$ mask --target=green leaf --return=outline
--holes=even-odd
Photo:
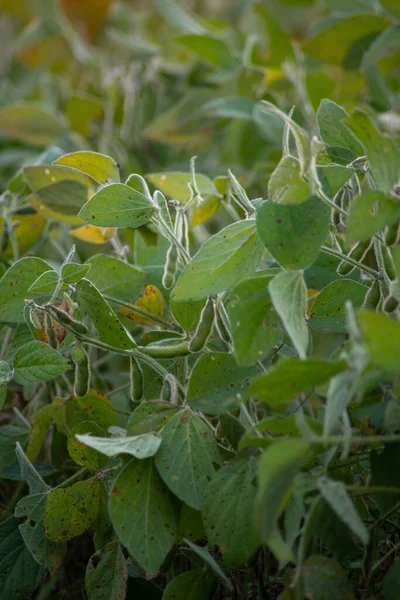
[[[65,130],[65,125],[54,115],[34,105],[23,104],[4,107],[0,112],[0,128],[9,138],[36,146],[45,146],[49,144],[56,138],[60,136]]]
[[[61,273],[61,277],[64,283],[69,284],[75,284],[83,278],[85,278],[91,267],[91,263],[82,265],[74,263],[69,263],[62,266]]]
[[[76,169],[86,174],[100,184],[106,184],[119,181],[119,171],[118,166],[114,160],[109,156],[89,151],[81,151],[67,154],[54,161],[54,164],[58,165],[62,165]]]
[[[203,62],[213,67],[226,71],[234,70],[239,65],[231,49],[223,40],[207,35],[193,35],[189,34],[175,38],[175,42],[183,46],[194,54]]]
[[[6,361],[0,360],[0,382],[1,384],[6,383],[12,378],[12,371],[10,367]]]
[[[46,493],[37,493],[33,495],[26,496],[20,500],[16,506],[14,516],[20,518],[25,517],[25,521],[19,526],[19,530],[27,548],[36,562],[43,565],[52,572],[55,572],[60,566],[65,554],[65,544],[52,542],[46,538],[44,524],[43,522],[47,497],[47,490]]]
[[[127,423],[127,435],[137,436],[154,431],[159,431],[176,412],[179,408],[167,402],[157,401],[152,401],[150,402],[142,402],[131,414]]]
[[[309,340],[309,335],[305,319],[305,314],[307,306],[307,291],[302,271],[288,271],[276,275],[269,284],[269,290],[272,302],[291,340],[301,359],[305,358]]]
[[[31,462],[36,460],[46,436],[47,432],[52,424],[56,419],[63,407],[55,404],[44,406],[37,412],[31,426],[29,433],[29,442],[26,451],[27,456]]]
[[[155,212],[155,207],[146,196],[134,190],[130,186],[123,184],[117,183],[104,186],[95,194],[90,199],[82,208],[79,213],[79,217],[85,221],[93,225],[103,227],[140,227],[149,221]]]
[[[173,199],[185,203],[191,198],[192,194],[189,184],[191,183],[191,174],[183,172],[166,172],[162,173],[153,173],[146,176],[146,178],[164,193],[171,197]],[[217,191],[212,181],[207,177],[200,173],[195,173],[195,177],[196,185],[200,193],[203,198],[210,197],[216,194]]]
[[[339,17],[332,22],[328,20],[325,28],[319,27],[317,33],[312,37],[303,43],[302,48],[305,53],[323,63],[346,66],[346,59],[349,60],[354,45],[364,39],[368,45],[376,36],[390,25],[390,21],[382,17],[372,14],[355,14],[347,18]],[[358,64],[353,67],[358,67]]]
[[[230,324],[230,328],[234,345],[235,358],[240,366],[251,365],[264,358],[272,349],[277,342],[282,338],[283,334],[280,324],[280,320],[272,305],[268,290],[268,283],[273,275],[267,271],[253,276],[238,284],[230,295],[228,306],[228,313]]]
[[[289,438],[273,442],[260,458],[258,479],[259,483],[259,490],[257,504],[257,522],[260,534],[264,543],[268,543],[274,532],[283,502],[295,476],[299,472],[309,453],[310,447],[309,442],[303,439]]]
[[[128,570],[126,561],[120,546],[119,542],[111,542],[91,556],[87,565],[85,577],[85,583],[88,600],[125,600],[126,586],[128,578]]]
[[[50,270],[50,266],[44,261],[38,258],[32,257],[26,257],[17,261],[9,268],[0,281],[0,322],[7,323],[20,323],[24,322],[24,316],[25,298],[29,298],[28,290],[40,275]]]
[[[254,272],[261,258],[262,252],[262,246],[259,241],[254,220],[246,220],[231,224],[206,241],[182,273],[171,295],[173,301],[178,302],[203,299],[210,295],[225,291],[231,288],[241,280]]]
[[[317,121],[320,135],[326,146],[330,146],[347,148],[351,150],[358,156],[363,155],[363,149],[360,143],[346,124],[346,120],[349,116],[344,109],[329,99],[323,99],[321,102],[317,112]]]
[[[89,421],[95,422],[98,426],[107,431],[109,427],[118,425],[118,420],[117,415],[109,399],[93,390],[90,390],[84,397],[73,397],[66,402],[65,413],[67,425],[71,429],[82,422]]]
[[[200,20],[185,7],[183,7],[173,0],[155,0],[155,7],[169,24],[184,31],[198,34],[205,33],[206,30]]]
[[[215,586],[213,579],[211,579],[203,569],[197,569],[185,572],[178,575],[171,580],[164,591],[163,600],[209,600],[212,596]]]
[[[199,556],[211,570],[216,577],[231,591],[233,590],[232,583],[222,570],[216,561],[207,549],[207,548],[200,546],[196,545],[185,538],[185,542],[193,552]]]
[[[400,560],[397,560],[390,568],[386,573],[383,580],[383,584],[384,600],[397,600],[399,594],[400,588]]]
[[[90,271],[87,277],[99,291],[100,293],[109,295],[130,302],[134,301],[142,290],[145,283],[145,273],[132,265],[114,257],[103,254],[97,254],[86,261],[86,265],[90,266]]]
[[[371,362],[376,366],[395,374],[400,374],[400,364],[398,358],[400,355],[400,324],[385,315],[365,310],[361,310],[358,314],[358,318],[362,335],[367,345],[369,351]]]
[[[50,381],[62,373],[70,369],[69,361],[62,356],[59,352],[43,342],[36,341],[32,341],[20,348],[14,356],[14,378],[17,383],[24,385],[40,382]]]
[[[47,493],[50,489],[36,470],[25,454],[22,448],[20,443],[17,441],[15,450],[21,474],[21,479],[25,481],[28,485],[30,494],[37,494],[46,492]]]
[[[64,222],[73,225],[79,225],[83,224],[78,214],[80,210],[87,201],[90,196],[90,192],[85,184],[74,181],[63,180],[43,188],[32,194],[29,198],[30,204],[35,208],[37,212],[45,217],[61,222]]]
[[[121,454],[128,454],[139,459],[143,459],[151,457],[155,455],[161,444],[161,438],[155,434],[151,433],[147,433],[139,436],[120,436],[112,438],[99,437],[95,437],[91,435],[76,435],[76,438],[83,444],[98,451],[106,456],[111,457]]]
[[[98,469],[105,466],[108,462],[106,458],[100,454],[82,439],[81,438],[90,437],[92,436],[78,434],[94,434],[98,436],[105,435],[104,430],[96,423],[92,421],[83,421],[72,428],[72,429],[68,436],[67,445],[69,455],[76,463],[89,469]]]
[[[358,241],[366,241],[371,238],[374,234],[380,232],[385,226],[390,225],[396,222],[400,215],[400,206],[397,200],[388,197],[382,192],[372,190],[363,193],[355,198],[350,206],[347,222],[346,239],[347,244],[352,244]]]
[[[54,291],[59,281],[59,275],[55,270],[50,270],[40,275],[36,281],[31,285],[28,291],[33,292],[35,296],[44,295],[51,295]]]
[[[34,560],[26,546],[19,530],[20,520],[14,517],[11,517],[0,524],[0,600],[24,600],[30,597],[36,587],[40,585],[44,575],[44,569]]]
[[[171,491],[180,499],[193,508],[200,509],[203,501],[203,497],[214,471],[214,464],[220,464],[220,459],[213,431],[205,421],[194,413],[189,407],[175,415],[169,420],[161,432],[162,444],[155,458],[157,469],[162,478]]]
[[[351,530],[361,541],[366,546],[370,537],[367,529],[357,512],[352,501],[346,491],[344,484],[340,481],[335,481],[326,477],[320,477],[317,482],[317,486],[322,496],[331,507],[337,515]]]
[[[400,164],[400,151],[393,138],[387,135],[381,134],[376,125],[372,120],[367,113],[361,110],[355,110],[346,122],[347,124],[363,145],[368,158],[369,165],[371,172],[376,184],[377,189],[385,193],[392,193],[399,180]]]
[[[261,239],[275,260],[286,269],[304,269],[310,266],[316,259],[328,231],[330,214],[330,210],[319,198],[312,196],[306,201],[296,205],[280,204],[269,201],[263,203],[257,212],[257,228]]]
[[[77,283],[76,288],[77,299],[80,307],[90,318],[96,329],[100,340],[112,346],[128,350],[134,348],[136,345],[123,326],[108,303],[104,299],[101,294],[91,282],[83,278]]]
[[[383,8],[391,15],[400,20],[400,8],[398,4],[397,0],[380,0],[380,3]]]
[[[15,462],[15,457],[16,443],[19,442],[24,447],[28,440],[29,434],[29,430],[24,427],[21,427],[13,425],[5,425],[0,427],[0,473],[8,466]]]
[[[187,333],[195,330],[198,324],[203,309],[205,304],[205,300],[180,302],[175,302],[170,298],[170,308],[174,318],[182,327]]]
[[[256,461],[240,459],[218,471],[213,477],[204,495],[204,502],[202,510],[203,520],[209,543],[220,548],[224,567],[233,568],[241,566],[251,559],[260,545],[261,541],[254,522],[254,511],[256,496],[256,488],[253,481],[256,475]]]
[[[175,501],[158,474],[152,458],[140,461],[134,458],[125,465],[116,478],[110,497],[109,506],[111,519],[118,537],[142,568],[151,573],[156,573],[174,544],[178,519]]]
[[[333,165],[319,166],[317,168],[317,174],[323,189],[326,195],[333,199],[336,194],[350,178],[353,173],[350,169],[340,165],[331,164]]]
[[[211,352],[202,355],[195,364],[191,373],[187,394],[187,400],[192,408],[211,415],[224,413],[239,405],[244,394],[249,385],[251,377],[259,374],[259,369],[255,367],[238,367],[236,361],[230,354],[218,352]]]
[[[302,178],[300,174],[300,164],[298,159],[292,156],[284,156],[278,164],[271,176],[268,183],[268,198],[273,202],[283,204],[299,204],[308,200],[311,195],[310,184]]]
[[[252,119],[255,101],[247,97],[237,96],[217,98],[208,102],[202,106],[201,111],[205,113],[209,116],[225,118],[234,118],[248,120]]]
[[[361,65],[361,69],[365,70],[374,65],[383,59],[400,51],[400,25],[397,24],[380,34],[369,47],[363,58]]]
[[[93,478],[84,481],[80,481],[67,488],[57,488],[50,493],[47,497],[44,519],[46,537],[52,541],[57,542],[64,542],[80,535],[89,528],[97,516],[99,509],[100,480]]]
[[[326,333],[347,333],[346,323],[345,306],[346,301],[350,301],[354,308],[361,307],[368,289],[367,287],[355,281],[348,279],[341,279],[328,284],[318,295],[314,300],[309,312],[309,326],[315,331]]]
[[[320,600],[354,600],[354,594],[346,574],[338,562],[333,558],[322,556],[309,556],[306,561],[303,568],[305,592],[310,598],[314,598]]]
[[[330,382],[328,390],[327,399],[324,415],[324,435],[327,436],[334,430],[340,418],[351,402],[354,392],[354,383],[355,375],[350,371],[346,371],[334,377]]]
[[[253,380],[246,394],[246,397],[253,396],[271,406],[289,401],[301,393],[309,389],[324,383],[346,368],[346,363],[341,361],[331,362],[323,360],[312,359],[304,361],[300,361],[294,358],[286,358],[281,360],[277,365],[271,368],[268,372]]]
[[[60,166],[44,165],[35,165],[31,166],[27,166],[23,168],[23,175],[26,182],[33,191],[37,191],[62,181],[81,183],[84,187],[94,190],[94,186],[90,179],[80,172],[70,168]]]

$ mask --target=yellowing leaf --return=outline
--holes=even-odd
[[[31,214],[29,215],[13,215],[11,219],[14,226],[14,232],[17,240],[20,256],[24,255],[40,238],[46,223],[46,219],[42,215],[36,214]],[[10,240],[9,240],[5,249],[2,254],[4,258],[9,259],[13,257],[13,250]],[[4,218],[0,216],[0,235],[1,237],[4,225]]]
[[[64,124],[54,115],[34,105],[24,104],[7,106],[0,111],[0,128],[9,138],[37,146],[43,146],[48,144],[63,133],[65,129]]]
[[[148,283],[145,287],[145,292],[134,304],[138,307],[156,316],[161,317],[163,316],[165,307],[165,302],[162,294],[158,288]],[[129,309],[121,306],[120,311],[122,315],[143,325],[148,326],[154,325],[151,319],[144,317]]]
[[[83,241],[93,244],[103,244],[109,241],[113,237],[115,233],[117,228],[106,227],[104,228],[98,227],[91,225],[85,225],[76,229],[70,230],[70,234],[74,237]]]
[[[213,196],[207,201],[199,205],[193,212],[191,224],[191,229],[211,219],[217,212],[220,206],[220,198]]]

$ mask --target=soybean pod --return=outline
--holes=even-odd
[[[395,245],[398,238],[398,237],[400,222],[399,220],[396,220],[396,222],[388,226],[385,232],[384,236],[385,242],[387,246],[391,246]]]
[[[382,257],[383,261],[383,265],[387,276],[389,280],[393,281],[397,278],[396,270],[392,256],[390,251],[385,244],[381,244]]]
[[[178,386],[176,378],[169,372],[164,378],[162,387],[161,392],[161,401],[169,402],[176,405],[178,402]]]
[[[399,302],[396,298],[391,295],[389,295],[385,300],[383,304],[383,310],[386,314],[390,314],[394,312],[398,308],[399,304]]]
[[[46,333],[49,346],[55,349],[56,349],[58,344],[56,335],[52,322],[51,317],[46,312],[45,317],[45,331]]]
[[[143,396],[143,385],[144,381],[143,374],[142,370],[138,362],[135,357],[130,357],[130,394],[132,402],[136,403],[140,402]]]
[[[201,313],[199,321],[197,327],[189,345],[189,350],[192,352],[198,352],[204,347],[211,332],[214,320],[215,312],[213,299],[209,297]]]
[[[376,280],[374,280],[366,295],[364,300],[363,307],[371,310],[376,309],[378,305],[381,298],[381,288],[379,282]]]
[[[53,305],[48,304],[44,308],[47,313],[56,321],[61,325],[68,331],[78,336],[81,335],[86,335],[88,332],[88,328],[82,323],[74,319],[66,312],[60,309]]]
[[[176,268],[177,268],[178,252],[175,244],[171,243],[171,244],[167,252],[162,283],[165,289],[169,289],[172,288],[175,282]]]
[[[150,345],[139,347],[140,352],[151,357],[160,359],[165,358],[173,358],[190,355],[189,347],[189,343],[187,341],[183,341],[176,344],[162,345]]]
[[[86,351],[81,344],[76,344],[71,353],[71,358],[75,365],[75,372],[74,393],[76,397],[80,397],[84,396],[88,393],[90,386],[90,368],[89,357]]]
[[[361,262],[370,248],[371,242],[369,239],[367,242],[358,242],[356,246],[351,249],[347,256],[359,262]],[[351,273],[356,267],[344,259],[343,259],[337,268],[337,273],[343,276]]]

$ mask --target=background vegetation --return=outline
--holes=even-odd
[[[400,6],[397,0],[128,0],[0,0],[0,405],[0,598],[177,599],[398,599],[400,595],[400,469],[400,323],[400,247],[399,243],[400,193]]]

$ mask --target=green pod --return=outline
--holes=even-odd
[[[189,345],[189,350],[192,352],[198,352],[204,347],[211,332],[214,320],[215,311],[213,299],[209,297],[201,313],[199,321],[197,327]]]
[[[46,312],[45,317],[45,329],[48,341],[48,343],[52,348],[56,349],[58,345],[56,336],[50,316]]]
[[[161,218],[167,226],[171,229],[173,228],[171,217],[169,209],[168,203],[163,193],[158,190],[154,194],[154,199],[159,209]]]
[[[90,368],[89,357],[86,351],[81,344],[77,344],[71,353],[71,357],[75,364],[75,371],[74,394],[77,397],[83,397],[88,393],[90,386]]]
[[[394,312],[398,307],[399,305],[399,301],[394,297],[390,295],[385,299],[385,300],[383,304],[383,310],[386,314],[390,314]]]
[[[139,363],[134,357],[130,357],[130,394],[132,402],[136,403],[141,401],[143,396],[144,388],[144,382],[143,373]]]
[[[72,318],[69,314],[62,310],[52,305],[46,305],[44,308],[48,314],[68,331],[78,336],[81,335],[86,335],[88,332],[88,328],[82,323]]]
[[[374,280],[366,295],[364,300],[363,307],[371,310],[376,309],[378,305],[381,298],[381,288],[379,282],[376,280]]]
[[[176,269],[177,267],[178,253],[175,245],[171,244],[168,250],[166,257],[166,261],[163,274],[162,283],[165,289],[169,289],[172,288],[175,282]]]
[[[190,355],[189,344],[187,341],[182,341],[175,344],[163,345],[151,345],[139,347],[138,349],[142,353],[153,358],[159,358],[157,359],[168,358],[175,358]]]
[[[350,258],[359,262],[364,258],[369,249],[371,242],[369,239],[367,242],[358,242],[356,246],[353,247],[347,255]],[[356,267],[344,259],[340,263],[337,268],[337,273],[343,276],[347,275],[353,271]]]
[[[392,246],[396,244],[398,237],[400,222],[398,219],[396,222],[387,227],[387,228],[384,235],[385,242],[387,246]]]
[[[221,311],[225,311],[222,305],[219,305],[217,310],[215,311],[214,326],[219,336],[226,344],[230,344],[232,340],[230,332],[225,323],[224,319],[221,315]],[[227,321],[229,319],[226,317]]]
[[[383,263],[386,274],[390,281],[394,281],[397,277],[395,265],[389,248],[385,245],[381,243],[381,247]]]
[[[161,401],[168,402],[174,404],[178,404],[178,386],[176,378],[169,372],[164,378],[160,397]]]

